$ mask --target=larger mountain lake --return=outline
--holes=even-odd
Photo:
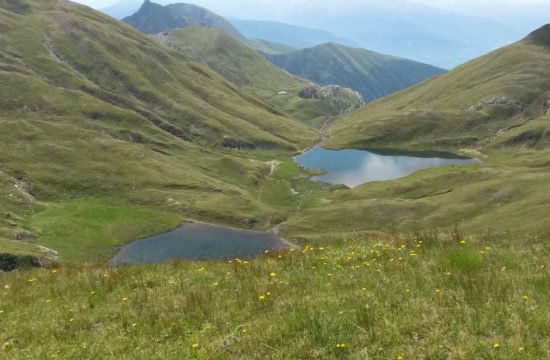
[[[186,223],[176,230],[162,234],[138,240],[122,247],[116,255],[109,263],[114,266],[129,264],[142,264],[161,263],[176,259],[199,260],[223,260],[239,258],[253,258],[263,253],[267,250],[279,250],[287,248],[291,245],[278,237],[275,232],[256,232],[200,223]]]
[[[478,161],[471,159],[457,156],[452,154],[438,153],[404,153],[393,151],[372,151],[348,149],[342,150],[327,150],[317,146],[299,156],[295,157],[295,161],[301,166],[307,169],[324,170],[325,174],[314,176],[311,180],[335,185],[340,184],[353,188],[369,182],[391,180],[406,176],[418,170],[439,166],[455,164],[470,164]]]

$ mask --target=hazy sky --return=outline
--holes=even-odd
[[[550,0],[407,0],[405,1],[420,3],[434,7],[466,15],[487,18],[506,24],[524,32],[530,31],[539,26],[550,22]],[[286,22],[286,18],[278,18],[278,13],[288,5],[307,2],[316,2],[335,5],[344,0],[151,0],[162,4],[186,2],[202,5],[224,16],[230,16],[261,20],[277,20]],[[72,0],[101,9],[121,0]],[[397,4],[400,0],[345,0],[346,5],[372,1],[379,1],[388,5]],[[137,4],[141,4],[144,0],[122,0],[130,2],[134,1]]]
[[[505,4],[519,6],[523,6],[536,4],[543,5],[550,5],[550,0],[414,0],[414,2],[423,3],[434,6],[447,8],[458,7],[465,5],[491,5],[489,4],[501,5]],[[86,4],[97,8],[101,8],[117,2],[119,0],[74,0],[77,2]],[[298,2],[301,0],[277,0],[272,3],[291,2]],[[185,2],[185,0],[174,0],[174,2]],[[222,2],[231,2],[227,0],[219,0]],[[233,3],[238,3],[238,0],[233,0]]]

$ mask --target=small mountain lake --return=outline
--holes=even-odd
[[[109,263],[113,266],[118,266],[128,264],[142,264],[161,263],[176,259],[197,260],[225,260],[239,258],[244,259],[253,258],[263,253],[267,250],[280,250],[289,248],[289,244],[277,236],[276,232],[256,232],[200,223],[186,223],[179,228],[173,231],[138,240],[122,247],[116,255]]]
[[[341,184],[353,188],[368,182],[390,180],[406,176],[418,170],[439,166],[458,164],[469,164],[478,162],[476,160],[445,153],[406,153],[395,151],[371,151],[350,149],[340,150],[327,150],[317,146],[301,155],[295,157],[295,161],[301,166],[307,169],[324,170],[324,174],[315,176],[310,180],[336,185]]]

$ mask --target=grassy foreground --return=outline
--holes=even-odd
[[[193,359],[313,359],[544,359],[550,354],[550,305],[547,300],[550,296],[550,250],[547,239],[526,236],[510,242],[498,239],[474,239],[451,233],[440,235],[376,235],[348,239],[326,247],[310,247],[283,254],[268,254],[254,261],[206,262],[177,262],[163,265],[112,269],[104,267],[68,267],[17,272],[0,275],[0,358],[19,359]]]

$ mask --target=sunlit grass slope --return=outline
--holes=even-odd
[[[274,106],[277,110],[290,117],[317,128],[321,127],[325,121],[342,114],[340,110],[329,102],[316,99],[305,99],[299,96],[300,91],[307,87],[312,86],[311,82],[294,76],[279,68],[251,49],[247,43],[222,31],[203,27],[188,27],[183,29],[178,29],[156,35],[154,38],[164,45],[174,49],[197,62],[209,67],[230,82],[259,97],[264,101]],[[351,103],[360,103],[355,99],[350,99]]]
[[[545,359],[549,353],[550,309],[547,299],[550,295],[549,251],[547,239],[524,235],[508,242],[498,238],[475,239],[453,233],[445,235],[375,236],[351,238],[329,246],[317,246],[282,254],[270,254],[253,261],[234,260],[227,262],[183,262],[161,265],[112,269],[97,267],[67,267],[6,274],[0,278],[0,342],[0,357],[12,359],[70,358],[89,359],[254,359],[259,358],[288,359]]]
[[[338,121],[331,128],[328,144],[336,146],[385,147],[429,149],[437,148],[448,149],[484,146],[513,130],[547,113],[549,108],[550,92],[550,71],[547,65],[550,60],[550,46],[543,42],[538,42],[527,39],[496,51],[465,64],[446,74],[426,81],[417,86],[372,103],[364,109]],[[550,32],[547,28],[540,32]]]
[[[54,241],[80,258],[112,253],[115,249],[103,247],[176,226],[174,218],[192,217],[216,222],[250,227],[265,228],[285,217],[286,211],[262,202],[258,192],[270,171],[270,160],[285,157],[316,142],[318,132],[284,115],[270,104],[229,82],[208,68],[160,44],[128,26],[83,6],[66,1],[0,0],[0,238],[10,240],[17,238],[37,244],[51,245],[51,234],[67,234]],[[114,230],[98,236],[98,250],[85,249],[98,214],[111,211],[115,206],[125,217],[114,216],[100,226]],[[70,234],[60,225],[73,222],[91,226]],[[90,216],[87,223],[79,220],[79,210]],[[38,215],[41,211],[66,217],[63,222],[51,215]],[[246,150],[236,152],[234,146]]]

